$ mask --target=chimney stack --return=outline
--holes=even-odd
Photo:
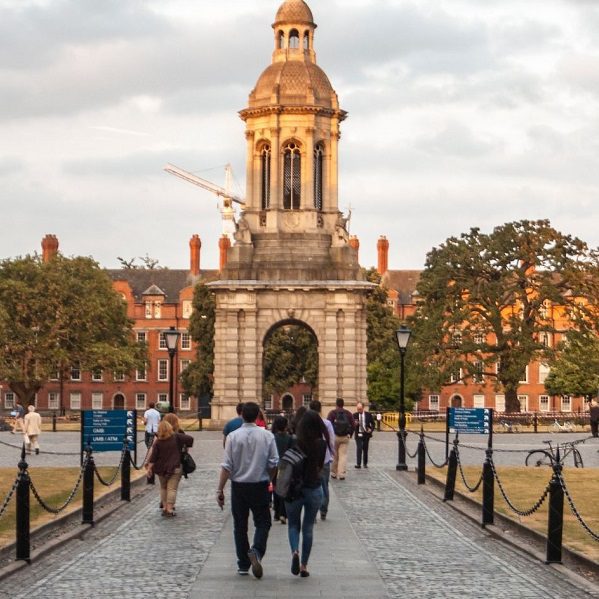
[[[226,266],[227,262],[227,251],[231,246],[231,242],[229,238],[224,234],[219,240],[220,257],[219,264],[219,268],[221,272],[223,271]]]
[[[200,259],[201,241],[198,234],[194,234],[190,240],[189,244],[190,248],[190,274],[193,276],[200,276]]]
[[[42,245],[42,259],[44,263],[48,262],[57,255],[59,246],[58,240],[56,236],[51,234],[47,234],[42,240],[41,247]]]
[[[356,252],[356,260],[359,264],[359,251],[360,243],[358,237],[354,235],[351,235],[349,239],[349,246],[355,250]]]
[[[380,236],[377,243],[377,252],[378,260],[377,269],[378,273],[382,276],[387,272],[388,268],[388,255],[389,243],[385,236]]]

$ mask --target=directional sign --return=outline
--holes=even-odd
[[[492,414],[493,410],[488,408],[449,408],[448,419],[448,424],[449,432],[453,433],[472,434],[489,434],[492,430]]]
[[[90,443],[93,452],[122,451],[125,438],[127,439],[128,448],[133,452],[136,447],[136,410],[85,410],[82,415],[82,450]]]

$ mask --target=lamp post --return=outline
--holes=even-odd
[[[406,420],[404,396],[404,382],[405,378],[404,359],[411,334],[411,330],[403,324],[396,331],[396,338],[400,354],[400,381],[399,414],[398,448],[398,462],[396,468],[397,471],[404,471],[408,469],[406,462],[405,431]]]
[[[175,377],[174,358],[177,352],[178,339],[181,333],[172,326],[169,329],[163,332],[170,360],[169,369],[169,412],[171,413],[175,411]]]

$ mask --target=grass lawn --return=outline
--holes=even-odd
[[[66,500],[74,487],[79,475],[79,468],[63,468],[37,467],[29,467],[30,477],[42,498],[50,507],[60,507]],[[74,499],[66,509],[58,515],[51,514],[42,509],[35,498],[30,493],[31,523],[31,530],[71,512],[80,507],[82,503],[82,484]],[[15,541],[15,528],[16,490],[8,507],[0,521],[0,548]],[[12,486],[18,472],[17,468],[0,468],[0,502],[4,503],[5,497]],[[102,485],[95,479],[94,485],[95,499],[99,498],[113,489],[120,488],[120,474],[110,488]],[[105,480],[109,480],[115,473],[115,467],[98,467],[100,473]],[[131,470],[131,481],[145,475],[145,471]]]
[[[497,471],[507,496],[515,507],[522,511],[530,509],[542,494],[552,476],[552,470],[547,467],[498,467]],[[599,534],[599,469],[587,469],[565,468],[563,474],[566,486],[581,516],[594,533]],[[585,531],[571,511],[567,498],[564,497],[564,521],[563,544],[599,563],[599,543]],[[537,512],[524,518],[519,517],[507,505],[496,483],[495,486],[495,511],[532,529],[546,536],[548,516],[548,497]],[[464,473],[468,484],[474,487],[480,476],[482,468],[478,466],[465,466]],[[471,493],[465,488],[458,470],[456,484],[456,490],[481,503],[482,499],[482,485],[476,493]],[[427,468],[427,473],[444,482],[446,478],[446,469]]]

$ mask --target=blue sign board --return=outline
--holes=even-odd
[[[119,451],[123,450],[125,437],[129,450],[135,451],[137,430],[136,423],[137,419],[135,410],[84,410],[82,416],[82,450],[89,442],[93,452]]]
[[[493,410],[489,408],[449,408],[448,419],[448,424],[449,432],[453,433],[474,434],[488,434],[492,432],[492,426]]]

